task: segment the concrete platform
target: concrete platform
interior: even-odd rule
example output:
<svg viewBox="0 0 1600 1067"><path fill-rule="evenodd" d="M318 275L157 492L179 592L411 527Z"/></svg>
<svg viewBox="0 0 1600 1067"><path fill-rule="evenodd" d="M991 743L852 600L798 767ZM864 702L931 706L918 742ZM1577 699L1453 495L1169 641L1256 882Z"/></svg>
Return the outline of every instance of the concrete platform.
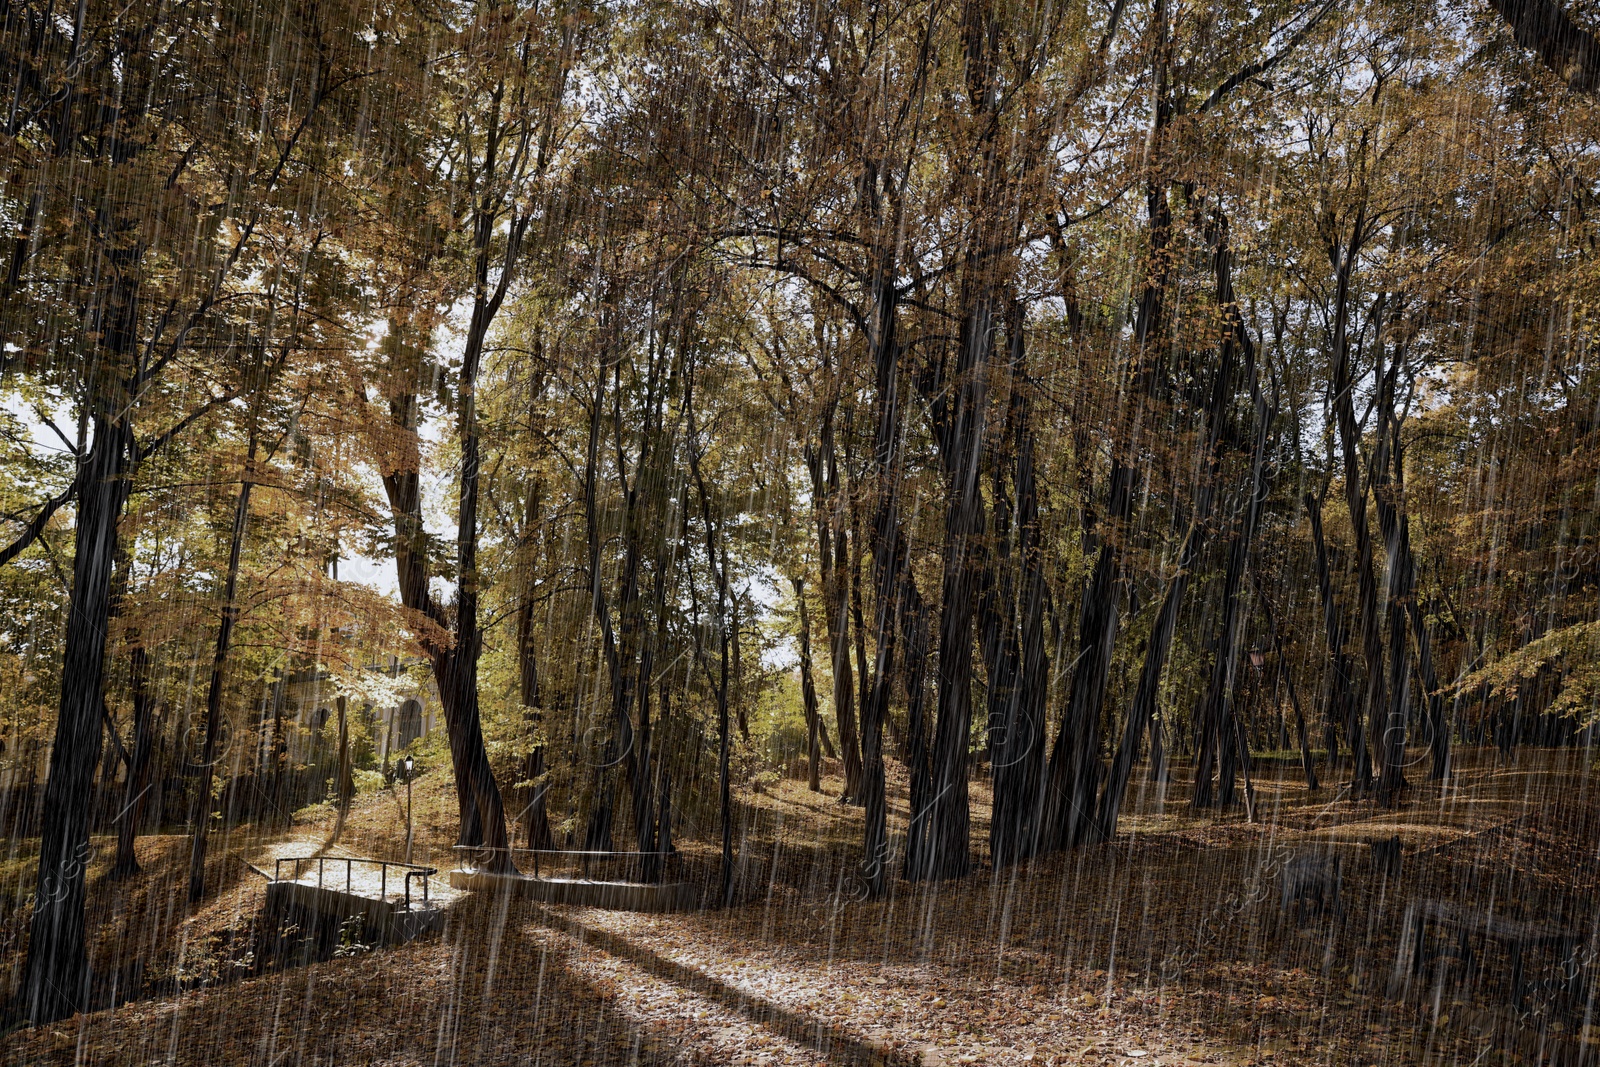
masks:
<svg viewBox="0 0 1600 1067"><path fill-rule="evenodd" d="M701 901L698 887L682 882L654 884L551 878L534 878L477 871L456 870L449 872L449 884L455 889L481 891L508 891L521 898L544 903L577 905L640 912L661 912L695 910Z"/></svg>
<svg viewBox="0 0 1600 1067"><path fill-rule="evenodd" d="M360 920L360 940L387 944L405 943L425 933L443 929L444 913L439 907L407 907L403 900L388 900L285 880L271 882L266 886L265 914L270 922L295 922L309 930L336 929L353 919Z"/></svg>

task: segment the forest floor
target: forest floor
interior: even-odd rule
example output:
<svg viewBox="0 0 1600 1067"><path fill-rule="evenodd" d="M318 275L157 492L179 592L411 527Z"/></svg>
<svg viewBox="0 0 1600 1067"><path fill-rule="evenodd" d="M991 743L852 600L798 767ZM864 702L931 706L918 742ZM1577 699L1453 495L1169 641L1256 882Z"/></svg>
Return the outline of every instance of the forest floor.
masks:
<svg viewBox="0 0 1600 1067"><path fill-rule="evenodd" d="M1138 779L1117 841L996 871L977 847L971 876L938 884L895 882L887 899L866 902L848 889L859 854L861 810L837 804L837 778L816 795L796 780L740 794L739 902L732 908L656 916L546 905L468 893L451 902L443 935L387 950L349 946L322 963L259 972L251 952L265 881L245 865L327 846L332 814L315 811L286 833L245 828L217 840L207 872L215 890L193 911L182 902L188 838L152 835L139 843L145 876L110 883L105 855L90 865L90 921L102 995L120 1006L0 1038L0 1064L734 1064L913 1063L1242 1065L1587 1062L1600 1042L1585 1006L1549 995L1555 959L1531 957L1526 968L1535 994L1514 1005L1507 959L1483 952L1474 971L1446 957L1415 978L1402 963L1401 930L1407 907L1427 898L1576 930L1593 947L1600 927L1600 783L1579 750L1521 751L1514 762L1462 749L1449 786L1415 780L1398 811L1349 800L1334 786L1309 794L1292 762L1261 761L1255 817L1189 813L1184 765L1168 785ZM393 859L404 849L403 790L360 797L334 850ZM1320 915L1287 915L1280 905L1280 873L1300 857L1341 855L1340 907ZM416 783L417 860L447 868L454 807L442 775ZM27 855L0 856L0 956L14 984L26 930ZM713 834L680 840L689 876L710 885L717 869ZM1398 877L1374 866L1365 842L1399 835L1405 855ZM973 780L974 842L987 839L987 786ZM892 779L891 838L905 823L904 781Z"/></svg>

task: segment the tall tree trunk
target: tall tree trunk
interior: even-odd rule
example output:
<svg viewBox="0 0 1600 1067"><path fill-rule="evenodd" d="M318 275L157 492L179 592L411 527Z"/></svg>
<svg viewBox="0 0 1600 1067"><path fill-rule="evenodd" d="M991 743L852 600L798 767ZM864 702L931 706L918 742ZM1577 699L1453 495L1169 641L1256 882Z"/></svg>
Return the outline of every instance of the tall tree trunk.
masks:
<svg viewBox="0 0 1600 1067"><path fill-rule="evenodd" d="M1221 623L1216 654L1200 719L1200 746L1192 803L1197 808L1219 803L1224 807L1233 804L1236 772L1242 767L1248 776L1249 753L1242 728L1236 724L1235 680L1242 633L1240 604L1243 579L1249 564L1253 539L1266 490L1265 465L1270 426L1274 415L1260 390L1253 347L1241 323L1237 327L1245 355L1254 406L1255 437L1251 458L1251 469L1241 526L1231 544L1224 582ZM1212 793L1212 767L1218 766L1218 792ZM1246 787L1253 821L1253 789L1247 776Z"/></svg>
<svg viewBox="0 0 1600 1067"><path fill-rule="evenodd" d="M820 769L819 712L816 692L813 680L810 635L809 613L806 605L803 578L793 576L791 580L798 609L800 624L800 669L804 710L807 726L808 789L813 792L820 792Z"/></svg>
<svg viewBox="0 0 1600 1067"><path fill-rule="evenodd" d="M1365 208L1358 210L1350 237L1341 254L1336 245L1331 251L1336 281L1333 350L1332 398L1342 455L1345 493L1357 555L1358 613L1365 670L1364 685L1367 729L1381 750L1388 711L1380 617L1371 540L1366 511L1366 491L1360 455L1360 430L1355 417L1349 345L1350 283L1366 230ZM1363 787L1369 784L1364 780L1357 783Z"/></svg>
<svg viewBox="0 0 1600 1067"><path fill-rule="evenodd" d="M721 836L721 869L720 898L723 908L732 907L734 896L734 866L730 769L729 705L729 638L724 613L727 596L726 567L726 549L718 582L718 620L720 665L719 684L716 689L718 734L719 809Z"/></svg>
<svg viewBox="0 0 1600 1067"><path fill-rule="evenodd" d="M1432 654L1432 636L1429 632L1424 615L1413 584L1412 594L1406 599L1406 609L1411 623L1417 654L1417 666L1427 702L1431 754L1430 779L1443 780L1449 775L1451 737L1449 724L1446 720L1441 691ZM1404 468L1403 455L1397 433L1392 449L1395 472L1395 486L1402 491L1404 487ZM1400 516L1400 541L1406 553L1410 555L1409 518L1402 508Z"/></svg>
<svg viewBox="0 0 1600 1067"><path fill-rule="evenodd" d="M1252 344L1235 314L1228 313L1235 300L1231 279L1231 252L1223 219L1214 220L1211 234L1217 306L1223 309L1228 326L1221 340L1205 422L1206 441L1200 459L1193 516L1149 637L1139 678L1122 737L1098 804L1095 837L1107 841L1114 836L1141 736L1154 724L1161 684L1182 604L1208 532L1222 463L1221 436L1234 389L1233 374L1239 348ZM1155 751L1152 745L1152 769L1159 773Z"/></svg>
<svg viewBox="0 0 1600 1067"><path fill-rule="evenodd" d="M1416 565L1409 532L1409 518L1404 505L1404 465L1399 422L1393 412L1393 387L1387 391L1388 446L1384 454L1392 463L1393 475L1375 473L1374 497L1390 570L1390 627L1391 693L1400 693L1396 687L1409 682L1404 676L1398 676L1393 663L1407 656L1406 630L1409 625L1418 675L1427 704L1426 715L1432 759L1429 778L1442 780L1448 773L1450 740L1432 654L1432 642L1416 592ZM1393 616L1396 604L1405 616L1403 621ZM1396 713L1390 712L1390 730L1396 729ZM1401 712L1397 728L1404 731L1405 716Z"/></svg>
<svg viewBox="0 0 1600 1067"><path fill-rule="evenodd" d="M1257 574L1255 581L1258 599L1267 618L1272 645L1278 657L1279 669L1285 681L1295 717L1298 742L1301 754L1302 766L1308 789L1314 792L1320 788L1310 747L1308 726L1292 675L1290 666L1283 647L1275 613Z"/></svg>
<svg viewBox="0 0 1600 1067"><path fill-rule="evenodd" d="M198 782L193 814L194 828L189 870L188 899L190 903L198 902L204 895L204 871L208 842L217 742L223 715L222 701L226 666L237 616L237 584L258 448L257 415L261 399L259 395L252 401L246 458L231 531L222 602L222 614L217 633L206 704Z"/></svg>
<svg viewBox="0 0 1600 1067"><path fill-rule="evenodd" d="M1395 377L1399 370L1398 358L1388 374L1382 373L1382 339L1374 346L1379 353L1379 423L1371 473L1372 493L1385 546L1385 610L1389 653L1387 687L1389 698L1382 734L1378 737L1379 777L1379 800L1393 805L1405 784L1403 775L1404 751L1408 722L1411 656L1407 647L1409 624L1405 604L1414 598L1414 562L1410 548L1408 526L1402 525L1400 503L1389 479L1390 443L1399 436L1394 410Z"/></svg>
<svg viewBox="0 0 1600 1067"><path fill-rule="evenodd" d="M972 714L973 622L985 520L979 477L983 462L987 376L995 326L992 301L985 296L972 298L950 387L955 399L939 433L948 489L939 637L938 703L933 756L932 794L927 807L927 864L912 875L924 878L959 878L970 871L970 822L968 792L968 754Z"/></svg>
<svg viewBox="0 0 1600 1067"><path fill-rule="evenodd" d="M1243 355L1253 408L1255 435L1242 525L1230 547L1223 592L1223 615L1217 652L1200 718L1200 746L1193 797L1195 806L1207 806L1214 802L1210 778L1214 761L1221 759L1222 804L1232 803L1235 764L1249 762L1242 731L1231 725L1234 715L1233 695L1241 623L1239 605L1242 583L1265 490L1264 476L1268 435L1275 412L1269 409L1260 388L1255 348L1240 315L1231 278L1231 256L1226 219L1219 214L1214 218L1215 268L1218 301L1238 350Z"/></svg>
<svg viewBox="0 0 1600 1067"><path fill-rule="evenodd" d="M134 715L133 740L127 772L123 808L118 821L117 851L112 870L112 878L128 878L140 873L135 847L137 836L142 825L151 786L150 775L151 758L154 744L153 709L149 691L149 668L148 655L138 634L129 634L130 688Z"/></svg>
<svg viewBox="0 0 1600 1067"><path fill-rule="evenodd" d="M618 760L618 744L632 746L631 722L625 710L629 682L623 670L603 585L597 490L598 472L598 452L605 401L606 375L611 368L603 363L597 376L590 422L584 479L585 521L589 553L588 579L591 587L591 606L601 630L602 650L609 677L616 732L607 743L602 763L594 769L594 802L584 840L584 848L593 851L611 851L614 847L612 833L614 795L610 769Z"/></svg>
<svg viewBox="0 0 1600 1067"><path fill-rule="evenodd" d="M900 591L902 597L905 637L905 649L901 673L907 702L907 726L904 755L909 781L910 818L908 823L903 870L907 878L919 878L928 867L930 848L928 815L930 799L933 795L933 770L925 710L927 687L926 676L929 651L929 624L931 611L922 599L910 569L906 567L901 573ZM902 535L902 545L898 550L903 556L907 554Z"/></svg>
<svg viewBox="0 0 1600 1067"><path fill-rule="evenodd" d="M1095 562L1086 581L1080 605L1078 650L1062 723L1050 756L1043 844L1052 848L1074 848L1095 825L1100 771L1100 725L1122 598L1121 540L1132 513L1145 405L1154 394L1162 355L1156 343L1162 327L1164 298L1171 269L1171 216L1165 169L1166 136L1174 112L1167 78L1170 57L1165 0L1156 0L1153 17L1160 36L1154 53L1153 110L1145 169L1146 208L1149 226L1149 249L1134 324L1134 356L1119 426L1113 442L1106 507Z"/></svg>
<svg viewBox="0 0 1600 1067"><path fill-rule="evenodd" d="M1032 855L1038 846L1046 732L1045 713L1049 670L1044 633L1045 583L1031 413L1031 383L1026 370L1025 306L1014 300L1008 312L1007 329L1012 394L1009 415L1016 522L1002 516L1008 505L998 483L995 494L995 532L1003 547L1010 538L1008 528L1014 525L1016 592L1002 584L996 596L985 596L985 646L990 678L989 743L994 800L990 834L990 855L995 865L1017 862ZM992 568L990 573L1009 580L1009 573Z"/></svg>
<svg viewBox="0 0 1600 1067"><path fill-rule="evenodd" d="M719 797L721 832L721 871L720 900L723 907L732 906L734 894L734 865L730 768L729 712L730 655L727 615L729 584L726 545L721 548L721 566L718 565L718 532L700 462L700 445L694 422L693 374L686 375L684 407L689 421L689 452L691 473L700 497L708 569L716 585L717 599L715 622L719 640L719 671L713 679L700 641L698 624L695 630L695 646L702 668L712 683L717 709Z"/></svg>
<svg viewBox="0 0 1600 1067"><path fill-rule="evenodd" d="M744 697L744 680L741 655L741 626L738 594L733 594L730 599L731 615L731 662L733 674L732 704L740 736L747 743L750 737L746 704Z"/></svg>
<svg viewBox="0 0 1600 1067"><path fill-rule="evenodd" d="M806 460L811 479L825 622L832 675L832 695L839 738L839 749L845 780L843 800L856 801L860 796L861 760L855 710L855 687L850 655L850 617L846 584L849 567L847 507L841 492L833 425L837 403L830 402L823 414L819 449L807 451Z"/></svg>
<svg viewBox="0 0 1600 1067"><path fill-rule="evenodd" d="M876 421L871 467L873 479L872 568L875 599L873 632L875 656L862 717L864 835L862 873L868 894L874 898L883 895L888 857L887 820L882 742L893 671L895 645L902 621L901 568L904 564L899 530L900 454L900 379L892 253L884 252L872 282L873 308L868 344L874 370Z"/></svg>
<svg viewBox="0 0 1600 1067"><path fill-rule="evenodd" d="M355 792L349 739L348 696L340 693L336 698L338 742L336 781L337 810L335 824L322 849L329 848L340 840L348 816L350 805Z"/></svg>
<svg viewBox="0 0 1600 1067"><path fill-rule="evenodd" d="M847 566L849 605L851 620L850 630L854 655L856 687L855 702L863 717L869 699L873 676L872 662L868 659L866 638L869 631L866 621L862 580L862 564L868 553L867 544L868 534L863 528L859 496L852 485L849 491L850 513L849 553ZM856 803L864 804L865 788L863 777L862 792L854 798Z"/></svg>
<svg viewBox="0 0 1600 1067"><path fill-rule="evenodd" d="M401 604L422 614L443 630L454 629L449 614L434 600L428 587L428 538L423 524L419 453L417 447L418 397L414 394L403 394L390 400L393 422L403 431L408 453L396 468L382 476L395 527L395 553ZM463 731L477 723L476 686L471 685L471 708L462 707L463 681L457 661L468 649L458 640L450 645L429 642L426 651L444 711L454 770L453 776L460 821L457 843L463 846L505 846L503 812L497 837L485 824L472 777L474 769L472 750L482 748L481 733L476 736L476 747Z"/></svg>
<svg viewBox="0 0 1600 1067"><path fill-rule="evenodd" d="M122 745L108 716L107 730L124 765L125 775L120 810L113 820L118 828L116 853L110 876L118 881L141 874L135 847L144 808L144 795L148 789L148 772L152 742L152 710L148 692L149 676L148 657L138 628L129 626L125 629L124 642L129 650L129 685L134 721L130 748ZM112 613L116 618L123 615L131 582L132 547L119 541L118 558L114 563L112 594Z"/></svg>
<svg viewBox="0 0 1600 1067"><path fill-rule="evenodd" d="M99 759L102 736L103 666L113 567L117 546L117 525L126 502L131 434L119 389L96 382L96 407L93 417L93 447L86 458L76 515L73 581L67 616L59 709L42 809L39 864L27 955L15 1005L20 1015L39 1023L64 1018L85 1009L89 975L85 938L85 869L90 856L88 816L93 773ZM132 348L132 293L122 296L129 306L122 315L114 299L111 351L122 354ZM118 344L115 336L129 330L126 347Z"/></svg>
<svg viewBox="0 0 1600 1067"><path fill-rule="evenodd" d="M440 688L454 770L458 782L464 780L476 818L478 841L462 840L462 844L481 845L489 850L487 870L514 873L502 796L494 779L482 731L477 675L483 640L479 621L480 578L477 561L479 496L481 471L480 440L476 415L476 390L479 366L488 329L503 296L520 237L518 221L514 219L501 282L493 297L487 295L487 238L480 236L478 290L468 331L459 382L457 430L461 453L457 517L457 584L453 647Z"/></svg>
<svg viewBox="0 0 1600 1067"><path fill-rule="evenodd" d="M546 806L547 783L541 780L545 773L545 748L542 735L542 696L539 685L537 658L533 635L534 620L532 578L528 576L524 579L522 600L518 607L518 626L517 630L520 703L524 709L533 735L523 769L524 780L529 782L527 800L523 813L525 848L546 851L555 847ZM537 522L540 498L539 483L535 479L528 488L524 531L531 531Z"/></svg>
<svg viewBox="0 0 1600 1067"><path fill-rule="evenodd" d="M1364 727L1353 692L1349 659L1343 649L1344 627L1332 586L1331 568L1323 529L1321 501L1314 493L1307 492L1302 499L1310 521L1316 561L1319 590L1329 651L1330 699L1330 719L1336 714L1342 719L1346 733L1346 743L1352 758L1352 791L1358 793L1363 791L1370 779L1371 768Z"/></svg>

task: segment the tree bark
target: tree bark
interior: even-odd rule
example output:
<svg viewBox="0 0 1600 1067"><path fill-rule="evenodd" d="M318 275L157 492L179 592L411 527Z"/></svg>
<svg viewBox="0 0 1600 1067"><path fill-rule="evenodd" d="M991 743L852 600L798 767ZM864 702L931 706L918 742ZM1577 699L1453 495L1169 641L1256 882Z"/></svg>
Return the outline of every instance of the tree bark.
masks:
<svg viewBox="0 0 1600 1067"><path fill-rule="evenodd" d="M1329 652L1330 698L1330 720L1335 712L1342 718L1352 761L1352 790L1358 793L1365 789L1371 775L1370 762L1364 727L1352 689L1349 658L1343 650L1344 626L1333 591L1330 565L1322 523L1321 500L1314 494L1308 491L1302 499L1310 521L1315 552L1318 582Z"/></svg>
<svg viewBox="0 0 1600 1067"><path fill-rule="evenodd" d="M686 377L685 408L689 421L689 449L691 473L700 497L708 570L714 581L717 593L715 624L719 641L719 671L713 680L704 655L697 624L695 642L697 655L703 670L712 682L717 708L719 799L721 834L721 872L720 899L723 907L732 906L735 888L730 769L729 704L730 657L727 611L729 587L726 545L721 548L721 566L718 565L718 534L707 488L700 465L700 446L694 424L693 373Z"/></svg>
<svg viewBox="0 0 1600 1067"><path fill-rule="evenodd" d="M804 579L792 576L791 581L799 613L800 669L804 710L807 726L808 789L813 792L820 792L820 771L819 710L812 672L809 613L805 602Z"/></svg>
<svg viewBox="0 0 1600 1067"><path fill-rule="evenodd" d="M1156 0L1152 17L1160 35L1153 60L1152 113L1144 178L1150 244L1134 324L1134 353L1124 410L1113 440L1106 509L1094 538L1100 544L1080 602L1078 650L1062 724L1052 748L1048 772L1044 843L1049 848L1075 848L1096 824L1096 798L1100 784L1100 727L1123 591L1121 545L1133 508L1144 407L1155 391L1161 357L1156 344L1162 325L1164 299L1171 268L1171 215L1164 161L1167 133L1174 112L1167 75L1170 57L1165 0Z"/></svg>
<svg viewBox="0 0 1600 1067"><path fill-rule="evenodd" d="M1285 681L1295 717L1298 742L1301 754L1303 771L1308 789L1314 792L1320 788L1310 747L1308 726L1283 646L1276 616L1257 575L1256 584L1258 599L1267 618L1271 641L1278 658L1279 668Z"/></svg>
<svg viewBox="0 0 1600 1067"><path fill-rule="evenodd" d="M862 767L855 711L855 687L850 656L850 615L845 582L849 569L846 506L841 493L833 426L837 403L830 400L823 413L819 448L807 451L806 460L811 481L823 599L824 615L832 673L832 692L845 784L842 800L855 802L860 796Z"/></svg>
<svg viewBox="0 0 1600 1067"><path fill-rule="evenodd" d="M524 779L529 782L527 803L523 810L525 848L545 851L555 847L546 807L547 784L540 780L545 774L545 748L542 737L542 696L539 685L537 656L533 641L533 618L532 577L524 577L522 600L518 608L518 640L519 695L534 736L524 765ZM528 489L524 530L531 531L538 520L539 488L536 480Z"/></svg>
<svg viewBox="0 0 1600 1067"><path fill-rule="evenodd" d="M872 284L873 308L868 346L873 365L876 424L871 465L873 479L872 572L875 598L873 635L875 653L867 699L863 705L862 726L864 827L862 873L868 895L875 898L884 892L888 859L887 820L882 740L893 668L896 640L902 624L900 571L904 563L899 530L900 452L900 374L891 253L884 252Z"/></svg>
<svg viewBox="0 0 1600 1067"><path fill-rule="evenodd" d="M43 804L38 875L27 954L17 997L18 1013L37 1023L69 1017L85 1007L89 976L85 939L85 868L91 856L88 833L89 797L102 739L103 662L118 523L126 501L131 433L118 392L101 385L93 419L93 447L86 461L76 520L73 580L66 626L60 704ZM131 306L124 319L118 314L113 330L132 329Z"/></svg>
<svg viewBox="0 0 1600 1067"><path fill-rule="evenodd" d="M1366 223L1364 209L1357 212L1350 239L1341 253L1337 247L1330 249L1336 281L1333 347L1333 404L1342 454L1345 493L1357 553L1358 608L1365 673L1366 728L1381 746L1388 710L1383 654L1383 645L1371 540L1366 511L1366 492L1360 456L1360 432L1354 413L1349 343L1350 286L1354 268L1364 237Z"/></svg>
<svg viewBox="0 0 1600 1067"><path fill-rule="evenodd" d="M1155 720L1161 681L1175 632L1178 615L1208 533L1222 461L1221 438L1227 408L1233 397L1233 372L1239 347L1252 342L1231 315L1219 349L1206 416L1206 439L1202 455L1192 520L1147 643L1134 698L1097 810L1096 839L1109 841L1114 835L1140 739ZM1221 220L1216 221L1212 235L1217 307L1231 309L1234 299L1231 277L1231 252ZM1153 744L1152 767L1158 771Z"/></svg>
<svg viewBox="0 0 1600 1067"><path fill-rule="evenodd" d="M1009 519L1010 506L997 478L994 507L996 535L1004 555L1012 555L1004 572L992 565L983 606L986 664L990 680L989 745L994 800L990 834L990 856L996 865L1018 862L1031 856L1038 847L1046 732L1045 713L1049 671L1044 632L1045 583L1032 424L1031 382L1027 373L1025 341L1025 307L1014 299L1007 315L1007 341L1013 391L1008 415L1015 521ZM1009 585L1013 570L1018 578L1015 590ZM1006 547L1014 541L1014 554Z"/></svg>
<svg viewBox="0 0 1600 1067"><path fill-rule="evenodd" d="M1223 591L1223 619L1219 629L1217 650L1200 722L1201 746L1196 768L1193 805L1199 807L1233 804L1236 771L1245 769L1247 797L1253 821L1253 789L1248 778L1249 753L1243 731L1235 722L1234 686L1242 627L1240 607L1241 587L1249 562L1253 539L1266 490L1265 465L1268 438L1273 415L1258 387L1253 347L1239 325L1254 403L1256 431L1251 460L1251 473L1241 527L1231 543ZM1213 794L1211 776L1213 766L1218 766L1218 791Z"/></svg>
<svg viewBox="0 0 1600 1067"><path fill-rule="evenodd" d="M1575 91L1593 94L1600 91L1600 43L1592 33L1576 23L1552 0L1490 0L1490 4L1505 20L1518 44L1537 53L1544 65Z"/></svg>
<svg viewBox="0 0 1600 1067"><path fill-rule="evenodd" d="M1249 564L1251 547L1265 491L1265 462L1270 425L1275 413L1269 408L1260 389L1255 348L1240 315L1231 277L1231 251L1228 243L1226 218L1216 217L1213 240L1216 244L1215 268L1218 299L1239 352L1243 355L1253 408L1255 433L1242 526L1231 543L1223 590L1223 618L1219 631L1217 652L1199 722L1200 748L1196 769L1193 802L1196 807L1208 806L1217 800L1211 790L1212 765L1220 762L1221 804L1232 803L1235 766L1249 764L1243 732L1232 725L1235 714L1233 700L1241 622L1239 604L1243 579Z"/></svg>
<svg viewBox="0 0 1600 1067"><path fill-rule="evenodd" d="M133 740L127 772L124 805L118 823L117 851L112 870L112 878L129 878L141 873L136 854L136 839L143 822L150 785L150 770L154 739L152 702L149 692L149 668L148 655L139 636L130 635L130 687L134 717Z"/></svg>
<svg viewBox="0 0 1600 1067"><path fill-rule="evenodd" d="M983 462L988 371L994 326L993 303L985 297L976 297L964 325L957 363L948 384L955 401L942 422L940 454L944 462L948 493L939 634L938 700L933 756L932 796L924 813L928 822L926 863L913 870L914 877L939 879L965 876L971 865L969 845L968 753L971 724L973 625L985 517L979 477Z"/></svg>
<svg viewBox="0 0 1600 1067"><path fill-rule="evenodd" d="M206 703L198 782L193 814L194 828L189 870L188 899L191 904L203 898L205 886L204 871L208 842L211 799L217 755L216 748L224 712L222 706L223 688L233 629L237 621L237 587L243 541L247 523L258 448L257 415L261 399L258 395L252 402L246 458L230 536L228 559L222 601L222 614L217 634Z"/></svg>

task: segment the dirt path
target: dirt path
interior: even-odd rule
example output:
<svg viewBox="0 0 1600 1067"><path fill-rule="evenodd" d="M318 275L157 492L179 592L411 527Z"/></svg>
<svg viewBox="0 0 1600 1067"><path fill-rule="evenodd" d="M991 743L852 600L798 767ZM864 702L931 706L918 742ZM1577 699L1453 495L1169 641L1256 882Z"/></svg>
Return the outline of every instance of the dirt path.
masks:
<svg viewBox="0 0 1600 1067"><path fill-rule="evenodd" d="M1391 998L1399 919L1409 899L1439 895L1552 915L1591 916L1600 881L1591 778L1563 766L1500 766L1467 766L1450 790L1415 791L1409 808L1396 814L1297 789L1292 774L1260 777L1263 823L1191 818L1170 797L1135 810L1136 832L1107 845L940 885L895 884L889 900L864 902L850 892L851 844L860 816L791 782L747 801L740 904L730 911L653 916L526 904L468 894L452 901L442 936L389 951L351 951L322 963L250 977L241 965L262 882L242 864L307 853L323 838L316 824L271 841L243 833L218 860L216 893L190 912L159 873L184 866L186 838L149 838L141 846L152 875L140 883L96 883L97 958L115 965L138 956L160 972L142 974L148 998L0 1040L0 1062L22 1064L576 1064L923 1064L1310 1065L1445 1062L1534 1061L1593 1042L1566 1017L1508 1010L1495 996L1494 961L1468 986L1441 970L1421 997ZM1341 913L1294 926L1278 911L1273 856L1327 843L1349 846L1393 832L1404 838L1408 865L1399 883L1352 866ZM396 822L382 796L351 815L349 851L390 855ZM715 871L709 848L689 840L686 864ZM449 856L448 837L429 833L435 860ZM980 820L986 789L973 785Z"/></svg>

